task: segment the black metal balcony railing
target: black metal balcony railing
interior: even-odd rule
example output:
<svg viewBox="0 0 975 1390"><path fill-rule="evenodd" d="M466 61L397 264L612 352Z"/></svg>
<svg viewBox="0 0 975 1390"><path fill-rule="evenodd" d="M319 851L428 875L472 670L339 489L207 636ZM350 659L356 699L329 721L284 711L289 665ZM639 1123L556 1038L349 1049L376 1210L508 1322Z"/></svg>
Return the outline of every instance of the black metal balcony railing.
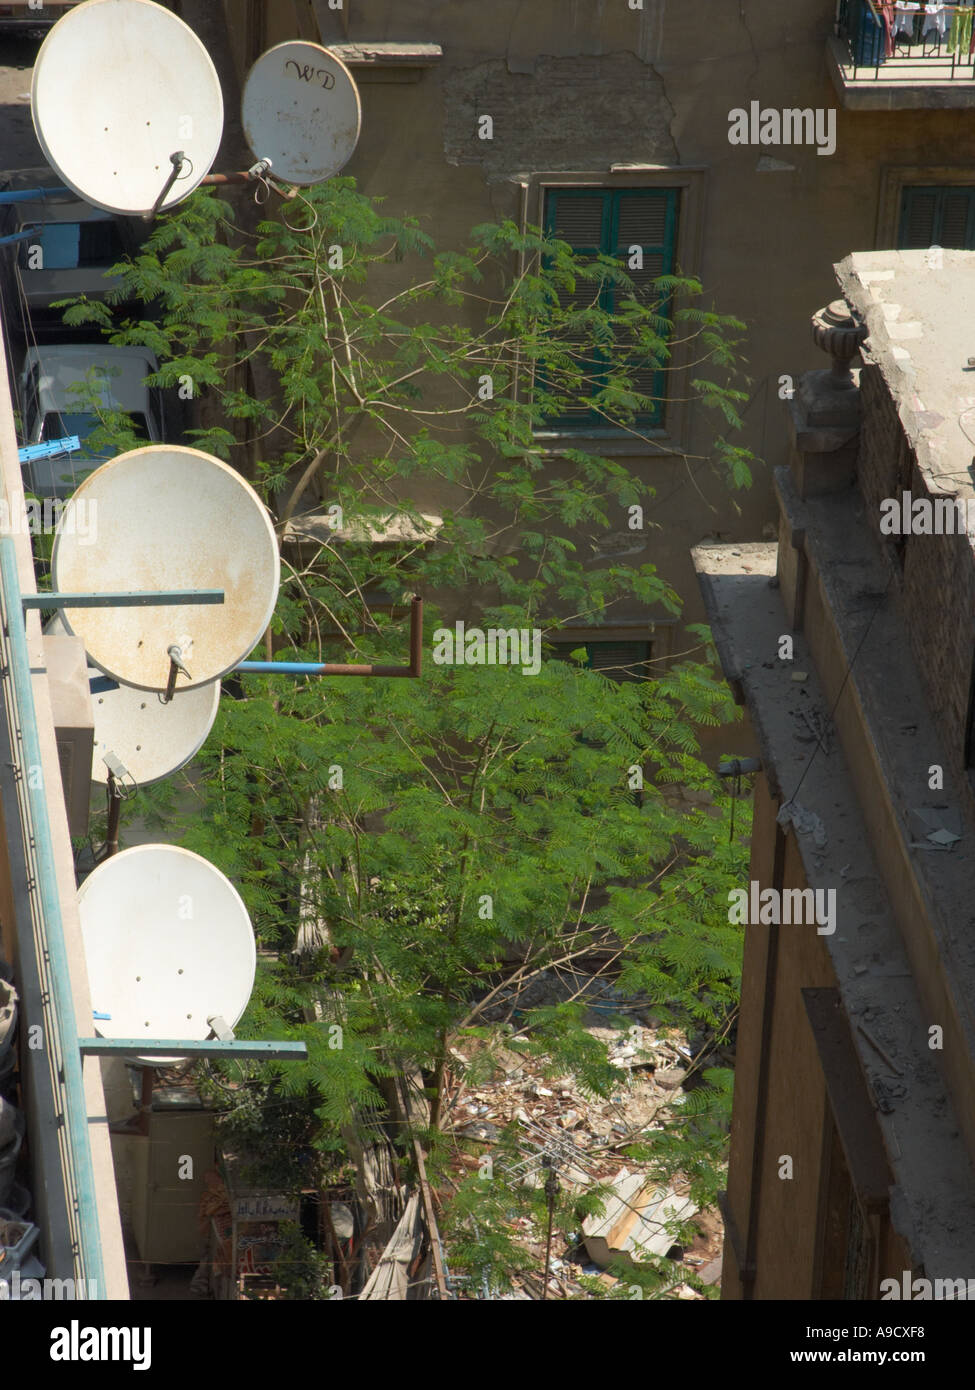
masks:
<svg viewBox="0 0 975 1390"><path fill-rule="evenodd" d="M955 0L951 3L908 3L904 0L839 0L836 34L848 51L852 78L925 83L933 81L975 81L975 27L975 0Z"/></svg>

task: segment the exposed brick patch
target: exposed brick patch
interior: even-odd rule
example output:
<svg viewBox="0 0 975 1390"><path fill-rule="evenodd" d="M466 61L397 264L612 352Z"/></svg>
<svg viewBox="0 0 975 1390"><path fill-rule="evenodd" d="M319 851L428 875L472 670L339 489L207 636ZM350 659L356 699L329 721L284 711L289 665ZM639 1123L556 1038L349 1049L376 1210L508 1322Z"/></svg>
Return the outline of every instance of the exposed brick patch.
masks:
<svg viewBox="0 0 975 1390"><path fill-rule="evenodd" d="M952 761L960 768L964 758L975 637L975 552L967 535L911 536L903 540L880 535L880 504L884 498L898 497L906 489L916 498L931 495L917 467L916 455L905 433L894 400L878 366L865 366L860 379L862 418L857 471L869 523L900 572L900 600L911 651Z"/></svg>

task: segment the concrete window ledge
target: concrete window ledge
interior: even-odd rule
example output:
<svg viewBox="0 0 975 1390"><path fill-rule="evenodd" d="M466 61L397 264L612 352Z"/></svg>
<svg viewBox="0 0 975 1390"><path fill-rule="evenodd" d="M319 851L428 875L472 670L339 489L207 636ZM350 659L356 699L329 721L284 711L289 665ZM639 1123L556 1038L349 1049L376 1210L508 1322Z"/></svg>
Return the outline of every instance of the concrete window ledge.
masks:
<svg viewBox="0 0 975 1390"><path fill-rule="evenodd" d="M441 45L389 42L363 43L359 42L329 43L329 48L349 66L389 65L394 66L430 66L442 59L443 51Z"/></svg>
<svg viewBox="0 0 975 1390"><path fill-rule="evenodd" d="M357 81L418 81L424 70L436 65L443 59L443 49L439 44L384 42L328 42L327 46L344 64L356 72Z"/></svg>

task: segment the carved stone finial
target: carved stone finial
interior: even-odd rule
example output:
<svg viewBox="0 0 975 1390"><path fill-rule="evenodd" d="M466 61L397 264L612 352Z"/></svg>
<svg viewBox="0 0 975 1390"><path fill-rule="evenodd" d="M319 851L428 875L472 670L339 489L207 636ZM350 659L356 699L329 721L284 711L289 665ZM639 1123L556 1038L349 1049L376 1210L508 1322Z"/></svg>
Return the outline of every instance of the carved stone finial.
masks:
<svg viewBox="0 0 975 1390"><path fill-rule="evenodd" d="M857 354L862 343L868 335L868 327L850 309L845 300L837 299L813 315L811 320L812 336L817 346L832 356L831 390L849 390L855 387L849 363Z"/></svg>

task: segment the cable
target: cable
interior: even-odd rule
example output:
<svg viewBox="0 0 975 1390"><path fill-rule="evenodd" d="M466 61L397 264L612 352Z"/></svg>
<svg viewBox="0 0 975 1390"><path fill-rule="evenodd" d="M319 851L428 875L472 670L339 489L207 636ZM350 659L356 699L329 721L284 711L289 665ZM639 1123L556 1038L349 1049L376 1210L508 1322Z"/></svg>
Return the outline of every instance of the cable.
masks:
<svg viewBox="0 0 975 1390"><path fill-rule="evenodd" d="M879 603L875 608L869 619L843 678L828 716L829 720L832 721L840 699L862 648L872 628L874 622L883 604ZM792 794L785 804L789 804L794 801L823 744L822 736L820 736ZM882 600L886 600L894 575L892 568L882 595Z"/></svg>

